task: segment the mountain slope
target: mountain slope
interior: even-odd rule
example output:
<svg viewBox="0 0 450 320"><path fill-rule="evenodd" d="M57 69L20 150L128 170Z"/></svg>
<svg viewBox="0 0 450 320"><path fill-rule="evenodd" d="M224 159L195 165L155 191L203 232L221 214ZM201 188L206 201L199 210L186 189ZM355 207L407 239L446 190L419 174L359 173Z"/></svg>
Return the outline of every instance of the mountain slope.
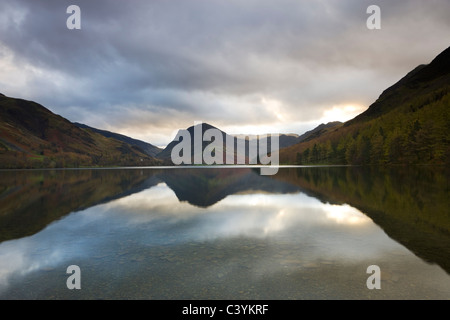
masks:
<svg viewBox="0 0 450 320"><path fill-rule="evenodd" d="M280 151L280 163L299 164L440 164L449 163L450 155L450 108L450 48L447 48L433 60L430 64L418 66L390 88L386 89L374 103L364 112L340 127L335 128L320 136L284 149Z"/></svg>
<svg viewBox="0 0 450 320"><path fill-rule="evenodd" d="M102 166L137 165L149 165L159 163L155 159L149 156L140 148L112 138L107 138L95 132L79 128L66 119L53 113L38 103L21 99L12 98L0 95L0 168L32 168L55 167Z"/></svg>
<svg viewBox="0 0 450 320"><path fill-rule="evenodd" d="M410 72L395 84L384 91L376 101L364 112L348 122L347 125L353 123L370 119L381 115L387 112L399 107L404 103L413 100L419 96L428 94L434 91L447 87L450 83L450 47L441 53L428 65L420 65Z"/></svg>
<svg viewBox="0 0 450 320"><path fill-rule="evenodd" d="M130 137L120 134L112 132L91 127L80 123L74 122L77 127L84 129L88 129L92 131L100 134L108 138L113 138L120 141L124 142L132 146L135 146L142 149L148 156L154 157L163 150L162 149L151 144L140 140L134 139Z"/></svg>
<svg viewBox="0 0 450 320"><path fill-rule="evenodd" d="M334 122L329 122L325 124L323 123L313 129L308 131L296 138L296 142L291 145L296 144L304 141L308 141L317 137L318 137L333 128L335 128L343 124L342 122L338 121L332 121ZM280 148L282 148L282 144L280 142Z"/></svg>

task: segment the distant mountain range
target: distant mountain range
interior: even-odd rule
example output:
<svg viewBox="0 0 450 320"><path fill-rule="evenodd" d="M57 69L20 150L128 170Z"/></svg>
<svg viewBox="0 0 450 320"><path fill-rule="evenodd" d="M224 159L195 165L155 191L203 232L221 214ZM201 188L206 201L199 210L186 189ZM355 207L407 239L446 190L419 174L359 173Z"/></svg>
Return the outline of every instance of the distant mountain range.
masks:
<svg viewBox="0 0 450 320"><path fill-rule="evenodd" d="M368 109L353 119L344 123L334 122L323 124L301 135L291 134L279 134L280 164L448 164L450 159L450 47L436 57L430 64L418 66L390 88L386 89ZM171 151L178 141L172 141L163 149L148 143L119 134L72 122L54 113L37 103L30 101L8 97L0 94L0 168L92 167L101 166L135 166L171 164ZM238 141L243 139L241 135L233 136L221 131L225 143L227 137L234 140L235 149ZM249 141L245 138L246 164L250 160L248 155ZM207 129L216 128L209 124L202 124L202 135ZM221 153L225 160L226 148L213 151ZM193 137L194 126L187 128ZM211 143L203 142L202 151Z"/></svg>
<svg viewBox="0 0 450 320"><path fill-rule="evenodd" d="M338 121L334 121L325 124L321 124L313 129L308 131L301 135L295 134L278 134L279 142L279 147L280 149L294 145L304 141L312 140L313 138L321 135L330 129L335 128L343 124L342 122ZM232 135L238 138L243 138L247 135L243 134L236 135ZM277 135L274 132L273 135Z"/></svg>

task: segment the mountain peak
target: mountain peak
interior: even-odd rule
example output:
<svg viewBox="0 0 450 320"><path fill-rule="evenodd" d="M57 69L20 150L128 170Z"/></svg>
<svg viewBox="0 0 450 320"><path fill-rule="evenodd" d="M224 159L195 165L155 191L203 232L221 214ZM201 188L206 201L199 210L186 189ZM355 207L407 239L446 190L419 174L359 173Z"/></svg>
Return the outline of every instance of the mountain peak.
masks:
<svg viewBox="0 0 450 320"><path fill-rule="evenodd" d="M214 126L208 123L199 123L192 126L191 126L187 129L189 132L193 132L194 128L200 125L202 126L202 130L203 132L209 129L216 129L221 131L221 130Z"/></svg>

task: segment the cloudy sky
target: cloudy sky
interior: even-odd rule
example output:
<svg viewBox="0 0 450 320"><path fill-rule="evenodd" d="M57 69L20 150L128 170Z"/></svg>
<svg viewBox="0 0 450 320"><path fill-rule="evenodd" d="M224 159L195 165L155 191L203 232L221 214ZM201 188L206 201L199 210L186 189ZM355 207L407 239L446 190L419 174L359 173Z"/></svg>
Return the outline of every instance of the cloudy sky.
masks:
<svg viewBox="0 0 450 320"><path fill-rule="evenodd" d="M178 129L191 126L196 121L208 122L230 133L254 133L275 132L300 134L324 122L335 120L347 121L366 109L383 91L419 64L428 63L439 53L450 45L450 1L446 0L309 0L138 0L130 1L108 0L0 0L0 92L8 96L34 100L70 120L121 133L159 145L165 145L174 137ZM68 5L77 4L81 10L81 30L69 30L66 25ZM369 30L365 24L370 15L365 11L373 3L381 8L381 30Z"/></svg>

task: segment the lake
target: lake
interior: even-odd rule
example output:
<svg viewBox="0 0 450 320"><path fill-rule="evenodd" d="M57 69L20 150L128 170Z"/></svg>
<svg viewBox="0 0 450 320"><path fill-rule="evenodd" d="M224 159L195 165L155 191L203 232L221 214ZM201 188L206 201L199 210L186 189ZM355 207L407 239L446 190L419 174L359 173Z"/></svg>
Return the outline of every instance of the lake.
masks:
<svg viewBox="0 0 450 320"><path fill-rule="evenodd" d="M258 168L143 168L0 171L0 299L312 299L450 299L450 176L447 168L419 167L283 167L273 176L260 176ZM66 282L70 275L66 271L71 264L79 267L81 289L68 289ZM367 283L372 274L367 268L374 265L380 269L380 289L369 289Z"/></svg>

